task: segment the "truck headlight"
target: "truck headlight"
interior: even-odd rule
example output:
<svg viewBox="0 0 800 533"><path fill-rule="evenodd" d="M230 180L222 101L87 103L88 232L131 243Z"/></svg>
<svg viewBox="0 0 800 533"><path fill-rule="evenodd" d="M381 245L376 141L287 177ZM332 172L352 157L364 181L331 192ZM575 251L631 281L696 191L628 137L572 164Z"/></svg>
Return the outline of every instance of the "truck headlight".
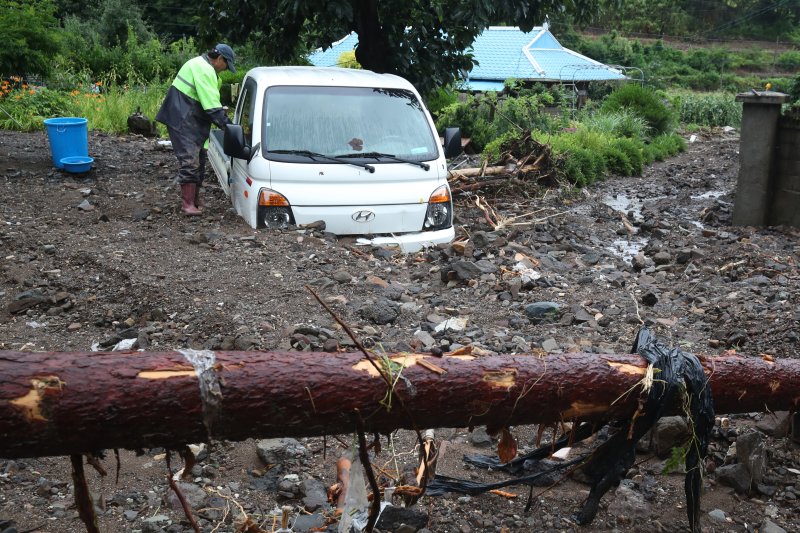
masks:
<svg viewBox="0 0 800 533"><path fill-rule="evenodd" d="M261 189L258 202L258 210L257 214L259 227L265 227L269 229L286 229L289 225L294 224L293 214L288 200L282 195L270 189Z"/></svg>
<svg viewBox="0 0 800 533"><path fill-rule="evenodd" d="M433 231L447 228L452 225L452 202L449 188L446 184L435 190L430 196L423 226L423 231Z"/></svg>

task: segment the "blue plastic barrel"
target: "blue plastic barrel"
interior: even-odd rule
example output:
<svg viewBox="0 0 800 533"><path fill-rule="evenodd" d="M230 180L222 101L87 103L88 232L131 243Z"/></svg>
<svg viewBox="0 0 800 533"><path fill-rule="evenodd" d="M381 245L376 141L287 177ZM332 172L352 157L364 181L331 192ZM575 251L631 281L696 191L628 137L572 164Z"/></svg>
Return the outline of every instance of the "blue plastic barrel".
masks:
<svg viewBox="0 0 800 533"><path fill-rule="evenodd" d="M85 118L73 117L60 117L43 120L47 130L53 164L57 168L63 168L61 161L62 158L75 156L88 156L88 120Z"/></svg>

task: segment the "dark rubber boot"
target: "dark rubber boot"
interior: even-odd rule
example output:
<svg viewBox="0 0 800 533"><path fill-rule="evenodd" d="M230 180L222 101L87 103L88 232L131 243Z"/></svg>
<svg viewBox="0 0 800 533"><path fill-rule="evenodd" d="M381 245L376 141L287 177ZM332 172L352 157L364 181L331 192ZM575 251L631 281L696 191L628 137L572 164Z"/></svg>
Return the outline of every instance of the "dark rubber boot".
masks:
<svg viewBox="0 0 800 533"><path fill-rule="evenodd" d="M197 184L196 189L194 200L194 204L197 209L201 211L203 206L203 202L201 198L201 185Z"/></svg>
<svg viewBox="0 0 800 533"><path fill-rule="evenodd" d="M196 193L197 185L196 183L185 183L181 185L182 213L188 216L197 216L201 214L201 211L197 209L194 202Z"/></svg>

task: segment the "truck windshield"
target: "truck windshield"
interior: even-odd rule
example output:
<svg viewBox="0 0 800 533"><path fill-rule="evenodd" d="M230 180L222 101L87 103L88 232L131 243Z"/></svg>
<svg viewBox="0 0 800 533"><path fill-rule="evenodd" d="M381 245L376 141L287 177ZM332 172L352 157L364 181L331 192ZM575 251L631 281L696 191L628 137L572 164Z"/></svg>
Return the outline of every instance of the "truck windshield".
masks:
<svg viewBox="0 0 800 533"><path fill-rule="evenodd" d="M293 161L298 157L287 152L302 150L330 156L347 156L350 160L359 158L360 153L371 163L396 163L398 158L413 161L429 161L438 157L438 144L431 130L423 107L412 92L400 89L346 87L276 86L268 89L266 93L262 147L266 158ZM383 158L376 157L375 153L387 155Z"/></svg>

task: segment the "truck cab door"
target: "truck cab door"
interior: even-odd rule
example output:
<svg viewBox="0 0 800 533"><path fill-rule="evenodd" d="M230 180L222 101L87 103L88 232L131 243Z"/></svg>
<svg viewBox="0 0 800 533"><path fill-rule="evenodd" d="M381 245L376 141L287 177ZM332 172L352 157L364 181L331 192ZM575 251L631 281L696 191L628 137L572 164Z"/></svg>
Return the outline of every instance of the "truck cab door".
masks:
<svg viewBox="0 0 800 533"><path fill-rule="evenodd" d="M234 118L234 123L242 127L245 145L253 147L253 132L256 127L255 120L256 91L257 85L253 78L248 77L244 82L237 104L237 108ZM246 211L244 191L250 187L246 182L249 160L240 158L230 157L230 171L228 179L228 192L237 213L241 215Z"/></svg>

